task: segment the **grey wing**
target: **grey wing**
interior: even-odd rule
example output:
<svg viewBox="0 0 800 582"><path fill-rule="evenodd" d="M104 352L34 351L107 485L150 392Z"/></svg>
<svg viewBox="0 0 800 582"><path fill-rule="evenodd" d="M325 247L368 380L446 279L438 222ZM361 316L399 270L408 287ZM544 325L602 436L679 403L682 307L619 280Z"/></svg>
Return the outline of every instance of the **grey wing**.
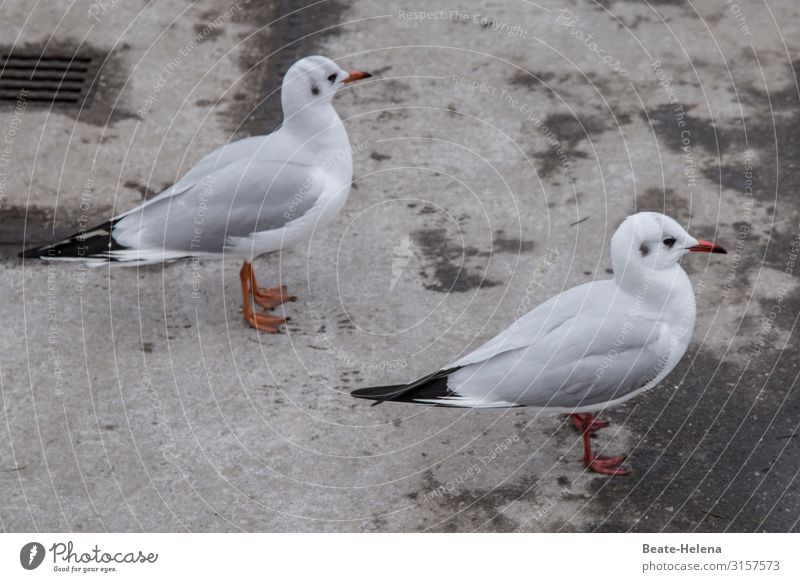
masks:
<svg viewBox="0 0 800 582"><path fill-rule="evenodd" d="M509 402L525 406L559 408L571 408L596 405L618 399L644 386L658 375L660 356L664 349L665 336L661 322L642 318L628 319L611 314L603 318L581 317L565 323L527 347L503 352L484 361L467 366L454 373L448 386L460 396L473 400Z"/></svg>
<svg viewBox="0 0 800 582"><path fill-rule="evenodd" d="M521 317L497 335L470 353L444 367L444 369L459 367L484 361L500 353L526 347L530 345L572 319L583 309L590 309L596 305L598 298L610 298L617 291L611 280L592 282L574 287L552 297Z"/></svg>
<svg viewBox="0 0 800 582"><path fill-rule="evenodd" d="M251 160L257 155L263 158L270 139L273 134L265 136L255 136L231 142L220 147L205 156L194 165L177 182L149 200L143 206L149 205L159 201L185 192L205 178L231 164L241 161ZM137 208L120 215L123 216L135 212Z"/></svg>
<svg viewBox="0 0 800 582"><path fill-rule="evenodd" d="M324 190L325 175L321 168L297 164L264 161L254 162L248 159L232 163L207 175L183 192L153 202L128 213L113 227L113 237L120 245L141 251L152 250L157 252L214 253L222 252L229 238L246 237L254 233L280 229L290 222L306 213L315 203Z"/></svg>

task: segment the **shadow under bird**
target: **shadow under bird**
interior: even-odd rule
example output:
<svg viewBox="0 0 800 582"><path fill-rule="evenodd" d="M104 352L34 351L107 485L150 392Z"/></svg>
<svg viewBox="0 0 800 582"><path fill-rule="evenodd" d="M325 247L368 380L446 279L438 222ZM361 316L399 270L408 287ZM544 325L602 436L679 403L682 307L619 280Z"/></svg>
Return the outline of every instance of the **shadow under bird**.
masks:
<svg viewBox="0 0 800 582"><path fill-rule="evenodd" d="M226 144L204 157L175 184L145 203L113 218L108 222L49 245L27 250L19 256L58 261L84 261L90 266L139 266L186 258L206 258L239 257L244 260L240 273L244 318L249 325L263 332L275 333L286 319L255 311L255 303L268 311L294 298L282 287L258 288L251 263L254 257L283 249L310 239L313 234L331 222L343 207L351 187L353 170L351 146L344 126L332 105L332 98L338 90L352 82L371 77L369 73L358 71L346 72L330 59L320 56L309 56L294 63L283 79L281 90L283 122L280 128L268 135L251 137Z"/></svg>
<svg viewBox="0 0 800 582"><path fill-rule="evenodd" d="M625 475L624 456L605 457L592 454L590 438L595 431L609 424L594 417L600 411L620 404L661 382L685 354L693 334L696 314L695 299L690 279L678 263L686 253L727 253L721 246L691 237L674 219L655 212L641 212L626 218L611 239L611 255L614 277L577 286L550 298L471 353L410 384L366 388L352 391L354 397L374 400L408 402L440 406L482 408L528 407L539 411L570 415L573 425L583 435L583 464L591 471L611 475Z"/></svg>

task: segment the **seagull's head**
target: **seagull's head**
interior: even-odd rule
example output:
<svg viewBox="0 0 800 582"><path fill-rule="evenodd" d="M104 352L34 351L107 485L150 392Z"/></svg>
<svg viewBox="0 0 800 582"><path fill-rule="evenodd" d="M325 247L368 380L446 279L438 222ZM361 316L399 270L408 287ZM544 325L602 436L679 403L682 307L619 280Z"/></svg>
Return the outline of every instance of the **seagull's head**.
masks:
<svg viewBox="0 0 800 582"><path fill-rule="evenodd" d="M284 114L294 111L299 111L319 105L329 105L336 91L346 85L357 80L369 78L371 74L361 71L346 71L341 68L333 61L323 56L313 55L302 59L294 63L287 72L282 83L282 101Z"/></svg>
<svg viewBox="0 0 800 582"><path fill-rule="evenodd" d="M691 252L718 253L727 253L724 249L714 243L694 238L679 224L672 218L656 212L640 212L626 218L612 237L611 246L612 265L616 274L632 267L642 267L653 270L668 269L676 265L684 254Z"/></svg>

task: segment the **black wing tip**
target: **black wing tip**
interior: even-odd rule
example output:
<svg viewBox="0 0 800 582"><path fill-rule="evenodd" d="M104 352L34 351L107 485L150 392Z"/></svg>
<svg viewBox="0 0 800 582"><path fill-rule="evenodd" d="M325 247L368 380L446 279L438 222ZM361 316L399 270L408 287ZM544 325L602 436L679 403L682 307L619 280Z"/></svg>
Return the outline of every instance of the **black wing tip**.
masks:
<svg viewBox="0 0 800 582"><path fill-rule="evenodd" d="M17 256L23 259L68 259L72 258L85 259L103 258L107 260L114 260L106 256L109 251L122 250L126 249L113 238L112 230L117 221L112 220L94 227L74 234L62 240L46 245L22 250Z"/></svg>
<svg viewBox="0 0 800 582"><path fill-rule="evenodd" d="M43 250L42 247L36 247L34 248L26 249L18 253L17 258L26 258L30 259L37 258L42 258L41 251Z"/></svg>
<svg viewBox="0 0 800 582"><path fill-rule="evenodd" d="M61 243L55 243L42 246L27 248L17 254L18 258L31 259L54 259L59 257L58 247L64 244L63 240Z"/></svg>
<svg viewBox="0 0 800 582"><path fill-rule="evenodd" d="M407 389L407 385L393 385L391 386L380 386L357 389L351 392L350 395L357 398L373 400L377 400L376 405L386 400L390 400L394 397L402 395Z"/></svg>
<svg viewBox="0 0 800 582"><path fill-rule="evenodd" d="M397 385L381 386L357 389L351 392L351 396L358 398L374 400L373 406L386 401L415 402L419 399L434 400L452 396L452 392L448 387L448 376L460 368L452 368L441 370L420 379L412 383L404 385Z"/></svg>

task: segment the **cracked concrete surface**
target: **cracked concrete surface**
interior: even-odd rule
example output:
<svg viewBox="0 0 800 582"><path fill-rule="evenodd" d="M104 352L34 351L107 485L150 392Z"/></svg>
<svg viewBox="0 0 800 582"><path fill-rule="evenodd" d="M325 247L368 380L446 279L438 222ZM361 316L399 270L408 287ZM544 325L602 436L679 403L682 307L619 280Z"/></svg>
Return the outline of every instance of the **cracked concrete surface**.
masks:
<svg viewBox="0 0 800 582"><path fill-rule="evenodd" d="M134 5L56 4L5 3L0 26L9 47L52 45L110 55L93 99L85 110L2 104L0 128L10 146L2 184L3 288L0 370L0 527L7 531L797 531L800 517L797 298L799 110L797 4L769 2L736 6L720 1L381 2L364 0L299 8L291 2L201 1ZM597 445L608 453L628 452L632 477L611 479L583 472L578 438L561 418L520 411L465 411L388 404L373 408L346 395L351 388L415 379L488 339L527 309L564 288L610 275L607 240L622 218L637 209L665 210L700 237L720 241L731 254L684 259L698 294L698 324L689 354L658 388L611 413L612 426L599 432ZM256 335L239 317L238 265L229 261L112 271L21 262L15 258L24 238L35 242L76 229L82 220L99 223L173 182L200 156L228 140L269 131L278 124L274 89L286 64L313 51L377 74L374 79L345 91L335 100L354 147L355 184L341 217L307 244L255 262L261 280L287 284L300 300L285 307L291 320L281 336Z"/></svg>

